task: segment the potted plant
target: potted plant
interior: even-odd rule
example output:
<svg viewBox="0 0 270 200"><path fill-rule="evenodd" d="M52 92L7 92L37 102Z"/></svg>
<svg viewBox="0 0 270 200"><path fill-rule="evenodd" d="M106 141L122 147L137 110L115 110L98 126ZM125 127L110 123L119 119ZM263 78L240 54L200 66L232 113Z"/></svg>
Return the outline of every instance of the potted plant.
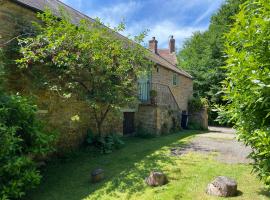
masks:
<svg viewBox="0 0 270 200"><path fill-rule="evenodd" d="M151 90L150 93L150 100L151 104L155 105L156 103L157 91L155 90Z"/></svg>

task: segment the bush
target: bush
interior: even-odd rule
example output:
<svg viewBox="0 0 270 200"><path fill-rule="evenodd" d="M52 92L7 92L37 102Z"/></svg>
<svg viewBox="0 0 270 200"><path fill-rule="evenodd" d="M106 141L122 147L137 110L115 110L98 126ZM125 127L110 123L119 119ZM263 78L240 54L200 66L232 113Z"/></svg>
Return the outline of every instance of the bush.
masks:
<svg viewBox="0 0 270 200"><path fill-rule="evenodd" d="M36 106L34 106L26 99L18 95L10 96L0 93L0 171L0 199L17 199L22 197L30 189L39 184L41 177L35 163L35 158L45 155L53 150L52 146L55 136L51 134L45 133L42 125L36 118Z"/></svg>
<svg viewBox="0 0 270 200"><path fill-rule="evenodd" d="M157 91L155 90L150 90L150 97L153 98L157 97Z"/></svg>
<svg viewBox="0 0 270 200"><path fill-rule="evenodd" d="M190 99L189 98L188 104L188 108L190 112L196 112L201 110L205 108L208 108L208 100L206 98L194 97Z"/></svg>
<svg viewBox="0 0 270 200"><path fill-rule="evenodd" d="M87 132L87 136L86 141L88 145L92 145L96 147L100 152L104 154L108 154L113 152L113 150L122 148L125 144L124 142L119 135L112 133L105 136L102 136L94 135L92 131L89 129Z"/></svg>
<svg viewBox="0 0 270 200"><path fill-rule="evenodd" d="M268 187L270 187L270 103L269 99L270 89L270 81L269 77L270 65L270 52L269 48L270 40L270 7L269 0L247 0L241 7L240 13L236 16L236 22L226 37L227 68L227 77L224 83L224 97L228 104L220 109L220 116L224 116L234 122L240 139L252 148L251 156L254 160L253 166L255 171Z"/></svg>

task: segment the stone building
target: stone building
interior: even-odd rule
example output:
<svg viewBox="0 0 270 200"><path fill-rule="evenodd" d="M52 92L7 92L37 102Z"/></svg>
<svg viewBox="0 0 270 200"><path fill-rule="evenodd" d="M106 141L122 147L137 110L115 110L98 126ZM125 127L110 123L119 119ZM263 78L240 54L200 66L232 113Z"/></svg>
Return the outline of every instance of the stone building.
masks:
<svg viewBox="0 0 270 200"><path fill-rule="evenodd" d="M175 41L172 36L168 42L169 49L159 49L157 40L153 37L149 42L149 51L151 51L149 58L155 63L154 68L150 70L148 76L141 77L138 82L138 94L140 102L136 109L124 108L117 114L110 114L104 123L104 131L113 131L122 134L131 134L136 131L136 127L140 127L152 133L160 134L164 132L169 132L171 129L180 124L181 116L181 111L187 111L188 100L192 95L193 90L192 77L186 72L179 68L176 57L175 46ZM31 80L27 77L17 74L12 74L9 79L7 84L10 91L17 92L28 95L29 94L36 96L40 113L50 128L58 130L61 134L59 141L59 148L70 148L78 146L84 139L88 128L95 129L91 112L84 102L75 98L64 100L48 91L41 90L36 91L31 88ZM93 21L91 18L81 13L57 0L0 0L0 44L4 48L4 43L21 34L21 28L25 29L27 26L20 27L20 23L37 21L36 13L41 12L48 8L57 16L60 12L60 8L65 10L69 14L72 23L77 23L82 19ZM76 122L70 120L73 115L80 115L80 120ZM123 35L116 33L121 38L126 39Z"/></svg>
<svg viewBox="0 0 270 200"><path fill-rule="evenodd" d="M192 78L189 74L179 68L176 56L175 47L175 40L172 35L168 42L168 49L158 49L158 42L154 36L149 42L149 50L152 52L154 60L158 59L154 68L149 74L149 76L139 80L139 98L141 101L137 112L135 112L137 125L142 126L143 128L155 133L159 134L168 132L180 124L182 111L188 111L188 100L192 95L193 91ZM151 94L154 90L156 94L155 102L151 102Z"/></svg>

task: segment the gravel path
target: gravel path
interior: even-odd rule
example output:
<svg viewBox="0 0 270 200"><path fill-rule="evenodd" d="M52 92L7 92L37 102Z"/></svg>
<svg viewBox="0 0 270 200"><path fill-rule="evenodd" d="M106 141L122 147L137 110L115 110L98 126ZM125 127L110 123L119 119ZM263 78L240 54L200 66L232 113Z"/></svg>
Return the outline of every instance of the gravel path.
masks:
<svg viewBox="0 0 270 200"><path fill-rule="evenodd" d="M171 154L176 156L185 154L189 152L193 152L206 153L206 154L216 152L217 154L216 159L219 161L230 164L245 163L250 163L251 161L247 157L252 150L236 140L236 136L234 130L230 128L216 127L209 127L209 132L202 134L196 136L189 144L184 147L175 148L171 149Z"/></svg>

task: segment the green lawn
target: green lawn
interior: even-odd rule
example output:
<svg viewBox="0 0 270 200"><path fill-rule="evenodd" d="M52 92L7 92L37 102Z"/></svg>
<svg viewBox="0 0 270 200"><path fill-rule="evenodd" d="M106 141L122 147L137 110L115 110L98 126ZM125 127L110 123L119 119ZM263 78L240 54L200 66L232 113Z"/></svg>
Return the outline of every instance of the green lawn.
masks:
<svg viewBox="0 0 270 200"><path fill-rule="evenodd" d="M222 175L230 176L238 181L239 191L240 196L231 199L244 199L257 200L270 199L269 194L263 188L263 186L255 176L250 174L251 166L245 165L231 165L219 163L213 159L214 154L208 156L194 153L179 157L173 157L169 155L171 147L178 146L188 141L196 132L188 131L152 139L126 138L126 146L122 149L114 152L108 155L102 155L85 151L74 153L70 159L64 161L55 161L48 165L41 185L26 198L28 200L78 200L82 199L89 200L122 200L130 199L135 200L175 200L182 199L186 200L190 199L194 200L213 199L217 198L207 196L204 191L206 186L215 176ZM151 188L145 185L144 179L149 173L153 169L161 170L167 174L170 182L166 185L162 187ZM96 184L90 183L90 176L91 170L97 167L103 168L106 172L106 178L103 182Z"/></svg>

